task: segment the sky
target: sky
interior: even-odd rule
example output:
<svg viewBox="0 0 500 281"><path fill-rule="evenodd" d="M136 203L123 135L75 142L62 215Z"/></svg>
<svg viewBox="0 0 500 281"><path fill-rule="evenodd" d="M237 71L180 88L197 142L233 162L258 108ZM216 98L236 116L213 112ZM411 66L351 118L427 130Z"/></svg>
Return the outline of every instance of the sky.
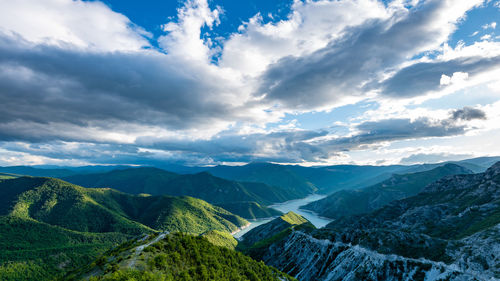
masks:
<svg viewBox="0 0 500 281"><path fill-rule="evenodd" d="M225 164L236 165L258 161L307 165L362 164L379 165L424 163L500 155L500 65L500 0L254 0L244 1L222 0L113 0L91 1L67 0L0 0L0 166L23 165L160 165L168 163L196 166Z"/></svg>

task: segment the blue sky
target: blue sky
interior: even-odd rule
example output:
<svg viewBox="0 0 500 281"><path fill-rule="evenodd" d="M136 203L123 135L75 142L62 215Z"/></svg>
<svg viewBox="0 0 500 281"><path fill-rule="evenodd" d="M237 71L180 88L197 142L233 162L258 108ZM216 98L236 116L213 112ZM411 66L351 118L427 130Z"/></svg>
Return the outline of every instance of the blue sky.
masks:
<svg viewBox="0 0 500 281"><path fill-rule="evenodd" d="M222 36L226 37L232 33L237 32L238 27L244 22L258 13L260 13L269 19L268 15L272 15L272 20L277 21L287 17L290 11L291 1L271 0L263 1L265 0L239 1L224 0L214 1L213 0L208 3L214 8L218 6L224 11L220 18L221 23L211 33L211 37ZM154 0L135 1L131 0L107 0L102 1L115 11L125 15L133 22L151 32L156 37L163 35L161 26L171 19L177 17L177 9L182 8L185 2L173 0L168 1Z"/></svg>
<svg viewBox="0 0 500 281"><path fill-rule="evenodd" d="M54 164L59 165L176 163L190 165L236 164L259 161L308 165L357 164L405 164L500 154L500 103L500 0L351 0L239 1L223 0L135 1L113 0L92 1L64 0L0 0L0 117L0 165Z"/></svg>

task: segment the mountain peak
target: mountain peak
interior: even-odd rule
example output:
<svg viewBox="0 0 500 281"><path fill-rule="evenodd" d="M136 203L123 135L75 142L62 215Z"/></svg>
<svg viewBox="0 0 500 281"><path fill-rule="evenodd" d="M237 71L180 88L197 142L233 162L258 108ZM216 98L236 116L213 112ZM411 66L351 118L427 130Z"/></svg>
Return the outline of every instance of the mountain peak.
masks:
<svg viewBox="0 0 500 281"><path fill-rule="evenodd" d="M452 163L448 163L444 165L441 167L448 169L458 171L465 174L469 174L474 173L471 170L457 164Z"/></svg>
<svg viewBox="0 0 500 281"><path fill-rule="evenodd" d="M500 161L493 164L490 168L489 167L485 173L486 175L490 177L494 177L500 174Z"/></svg>

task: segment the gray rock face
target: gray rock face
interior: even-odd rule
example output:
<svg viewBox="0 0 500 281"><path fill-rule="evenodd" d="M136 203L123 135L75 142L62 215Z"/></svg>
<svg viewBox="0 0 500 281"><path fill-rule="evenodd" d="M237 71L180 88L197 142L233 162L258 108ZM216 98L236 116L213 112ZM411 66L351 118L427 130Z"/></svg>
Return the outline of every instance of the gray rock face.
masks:
<svg viewBox="0 0 500 281"><path fill-rule="evenodd" d="M284 238L272 244L261 258L267 263L302 280L479 280L500 280L500 163L496 163L483 174L448 176L429 185L420 193L415 196L394 202L369 214L351 216L339 219L330 224L324 229L308 231L294 231Z"/></svg>
<svg viewBox="0 0 500 281"><path fill-rule="evenodd" d="M437 262L424 259L414 259L393 255L381 254L375 251L356 245L317 239L305 233L295 231L286 240L272 246L264 259L266 263L294 275L298 279L304 281L325 280L323 281L340 280L346 281L363 280L457 280L475 280L475 272L465 272L455 265L448 265L442 262Z"/></svg>

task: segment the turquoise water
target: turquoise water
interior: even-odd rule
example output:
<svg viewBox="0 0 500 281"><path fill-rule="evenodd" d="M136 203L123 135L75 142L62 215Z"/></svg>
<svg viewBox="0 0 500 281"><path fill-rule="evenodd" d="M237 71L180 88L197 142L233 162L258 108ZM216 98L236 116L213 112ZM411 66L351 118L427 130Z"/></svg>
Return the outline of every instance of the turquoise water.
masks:
<svg viewBox="0 0 500 281"><path fill-rule="evenodd" d="M291 211L301 215L310 221L316 228L321 228L333 220L326 218L319 216L313 212L299 209L299 207L308 204L308 203L322 199L326 197L326 195L313 194L304 198L271 205L269 207L276 209L284 213ZM266 223L275 218L273 217L269 218L264 218L253 220L249 220L250 224L249 226L241 230L233 235L235 238L239 238L252 229L258 226Z"/></svg>
<svg viewBox="0 0 500 281"><path fill-rule="evenodd" d="M276 204L269 206L270 207L278 210L284 213L291 211L301 215L310 221L315 227L320 228L333 221L330 219L318 216L317 214L311 211L298 209L301 206L303 206L311 202L316 201L322 199L326 197L326 195L313 194L304 198L295 200L287 201L282 203Z"/></svg>

